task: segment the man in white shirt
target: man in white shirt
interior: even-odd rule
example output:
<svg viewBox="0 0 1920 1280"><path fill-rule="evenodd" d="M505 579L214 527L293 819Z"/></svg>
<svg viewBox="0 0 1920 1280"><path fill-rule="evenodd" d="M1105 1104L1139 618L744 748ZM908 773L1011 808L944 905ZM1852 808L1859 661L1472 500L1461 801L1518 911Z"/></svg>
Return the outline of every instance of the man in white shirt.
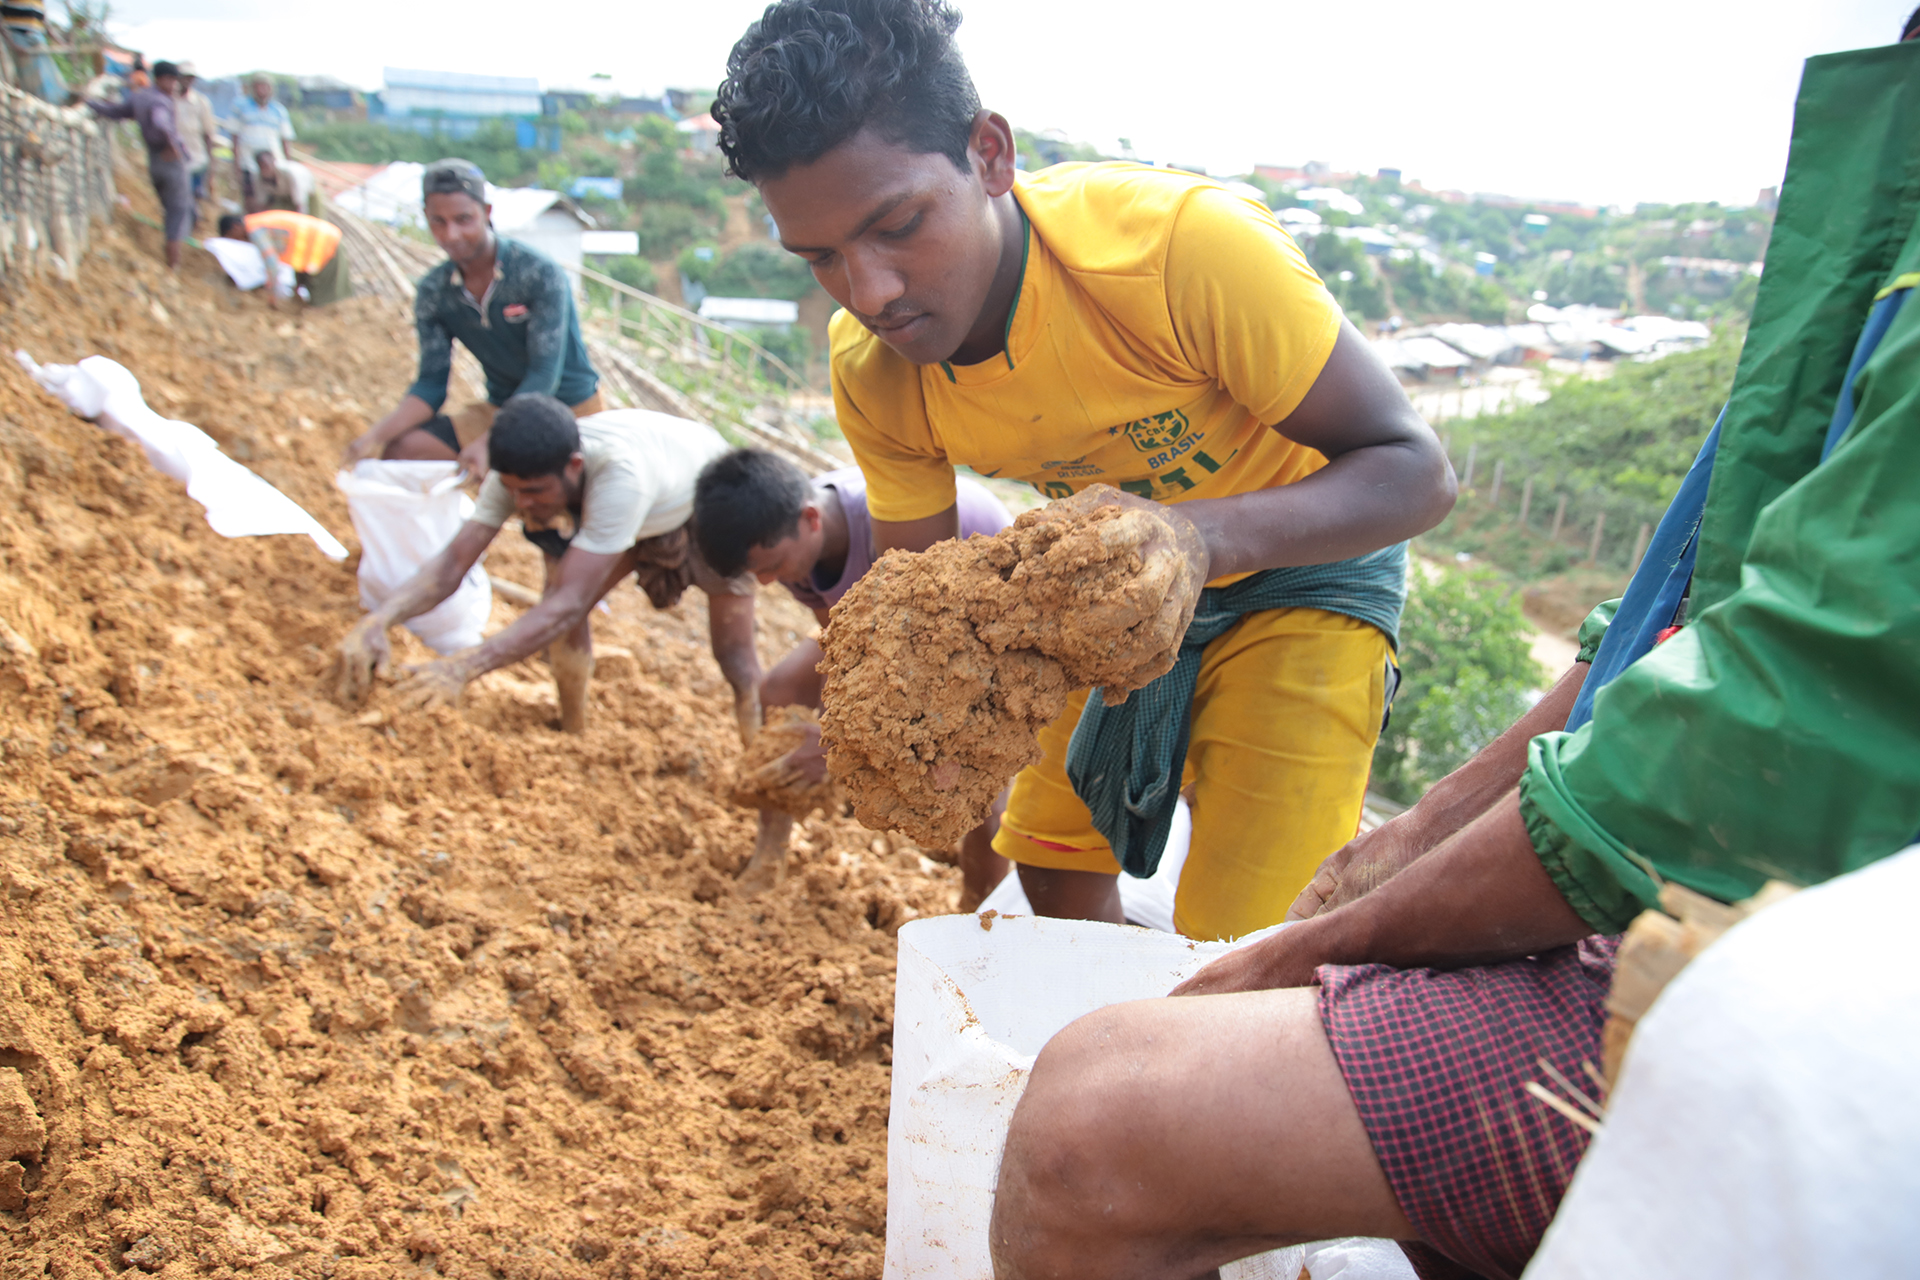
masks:
<svg viewBox="0 0 1920 1280"><path fill-rule="evenodd" d="M730 448L718 434L702 424L643 410L611 410L576 420L568 407L549 395L523 394L510 397L496 415L490 440L492 467L472 516L444 549L380 607L364 616L340 644L339 694L348 703L363 698L374 674L390 665L387 628L432 609L451 594L512 515L519 514L525 535L547 555L543 599L517 621L478 647L411 668L401 683L401 694L421 706L454 703L469 680L547 649L558 691L562 729L584 733L592 659L590 620L592 607L630 572L656 609L672 606L690 585L699 585L708 597L712 651L735 694L736 720L744 740L758 727L760 668L753 644L754 587L751 575L725 579L708 569L688 533L696 478L704 465Z"/></svg>

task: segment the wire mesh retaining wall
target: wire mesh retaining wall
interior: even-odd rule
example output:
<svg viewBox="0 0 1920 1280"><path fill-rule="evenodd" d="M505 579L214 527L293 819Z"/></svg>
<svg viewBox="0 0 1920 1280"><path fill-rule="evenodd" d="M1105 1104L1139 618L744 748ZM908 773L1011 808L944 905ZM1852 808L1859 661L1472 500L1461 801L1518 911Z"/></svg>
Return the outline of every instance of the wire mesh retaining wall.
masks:
<svg viewBox="0 0 1920 1280"><path fill-rule="evenodd" d="M57 107L7 86L0 85L0 275L37 274L50 269L66 279L75 279L95 220L108 221L113 208L112 142L106 130L84 109Z"/></svg>

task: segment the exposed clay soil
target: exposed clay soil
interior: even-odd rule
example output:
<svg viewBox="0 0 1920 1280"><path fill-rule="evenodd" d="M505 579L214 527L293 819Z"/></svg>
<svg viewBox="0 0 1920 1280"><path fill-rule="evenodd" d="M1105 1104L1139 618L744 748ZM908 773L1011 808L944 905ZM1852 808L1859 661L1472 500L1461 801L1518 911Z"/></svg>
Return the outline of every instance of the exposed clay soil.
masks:
<svg viewBox="0 0 1920 1280"><path fill-rule="evenodd" d="M994 796L1040 754L1035 734L1063 711L1071 690L1100 684L1115 698L1171 666L1170 634L1159 609L1182 566L1166 555L1142 559L1141 546L1157 532L1151 515L1087 502L1070 514L1058 506L1027 512L1000 534L938 544L922 554L890 552L835 605L823 638L824 742L831 771L846 788L857 816L872 828L900 831L927 845L948 845L981 820Z"/></svg>
<svg viewBox="0 0 1920 1280"><path fill-rule="evenodd" d="M354 575L296 537L227 541L129 445L68 413L0 360L0 1243L0 1275L72 1279L136 1269L173 1277L872 1277L880 1272L894 928L915 914L951 909L958 875L838 815L801 824L787 884L747 903L730 882L751 849L755 821L720 798L738 756L727 689L708 655L699 593L665 614L623 585L594 626L631 656L602 660L587 735L562 737L544 668L529 663L482 679L459 711L398 712L385 688L352 713L328 701L330 648L357 614ZM289 321L233 294L201 252L176 281L159 269L157 233L127 224L97 240L80 285L11 282L0 289L0 342L52 363L99 351L129 366L161 412L195 422L352 543L331 475L341 445L409 382L413 341L404 315L365 298ZM811 624L799 607L763 593L762 653L777 657ZM488 563L495 574L537 586L537 555L508 531ZM396 632L400 658L428 656Z"/></svg>

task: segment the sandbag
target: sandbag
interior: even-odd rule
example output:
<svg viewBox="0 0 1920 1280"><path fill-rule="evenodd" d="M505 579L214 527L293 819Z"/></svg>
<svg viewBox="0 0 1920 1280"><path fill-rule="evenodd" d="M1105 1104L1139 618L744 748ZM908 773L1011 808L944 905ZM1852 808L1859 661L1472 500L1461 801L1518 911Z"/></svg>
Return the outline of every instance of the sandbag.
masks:
<svg viewBox="0 0 1920 1280"><path fill-rule="evenodd" d="M992 1280L988 1227L994 1182L1010 1119L1039 1050L1065 1024L1112 1003L1157 997L1221 954L1272 933L1266 930L1235 943L1202 943L1142 928L1058 919L982 915L929 917L899 929L889 1133L886 1280ZM1395 1246L1381 1242L1342 1241L1273 1251L1221 1267L1222 1280L1296 1280L1302 1271L1347 1280L1411 1280L1412 1273Z"/></svg>
<svg viewBox="0 0 1920 1280"><path fill-rule="evenodd" d="M421 567L448 545L474 510L474 501L461 490L458 462L363 459L350 471L338 472L335 485L347 496L350 515L362 548L358 572L361 606L371 610L383 603ZM434 608L404 625L437 653L447 654L479 644L493 604L490 582L481 564L476 562L450 597Z"/></svg>
<svg viewBox="0 0 1920 1280"><path fill-rule="evenodd" d="M38 365L26 351L15 351L16 361L45 389L62 400L72 412L140 445L151 463L164 474L185 485L188 495L203 506L210 527L228 538L277 534L305 534L330 560L345 560L348 549L300 506L262 478L219 451L217 442L194 425L162 418L145 403L136 377L120 364L101 356L88 356L75 365Z"/></svg>

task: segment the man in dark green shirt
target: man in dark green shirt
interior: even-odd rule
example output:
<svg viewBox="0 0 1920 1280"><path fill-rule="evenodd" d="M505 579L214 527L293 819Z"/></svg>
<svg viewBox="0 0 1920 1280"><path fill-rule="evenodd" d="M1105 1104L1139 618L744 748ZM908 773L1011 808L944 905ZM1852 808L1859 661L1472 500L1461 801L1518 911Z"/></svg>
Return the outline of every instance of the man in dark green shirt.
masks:
<svg viewBox="0 0 1920 1280"><path fill-rule="evenodd" d="M1069 1026L1042 1051L1009 1133L991 1230L997 1274L1192 1275L1291 1241L1357 1235L1394 1237L1492 1280L1521 1275L1585 1148L1586 1132L1528 1095L1529 1082L1567 1096L1599 1059L1616 935L1672 881L1727 902L1751 896L1768 878L1812 886L1898 853L1920 830L1920 305L1907 302L1920 275L1920 43L1812 58L1803 81L1788 172L1755 313L1711 464L1685 627L1623 668L1592 700L1592 720L1563 731L1589 668L1578 662L1527 718L1401 817L1335 855L1298 907L1310 918L1208 965L1169 999L1111 1007Z"/></svg>
<svg viewBox="0 0 1920 1280"><path fill-rule="evenodd" d="M514 394L534 393L556 397L582 417L606 407L583 342L571 288L562 268L535 249L493 232L484 175L466 160L445 159L428 166L423 173L423 207L430 230L451 261L426 273L416 285L415 320L420 352L417 378L396 409L348 445L341 464L347 468L366 456L416 460L459 460L476 479L487 472L486 436L497 407ZM447 396L453 340L458 339L478 359L486 375L487 400L450 415L440 412Z"/></svg>

